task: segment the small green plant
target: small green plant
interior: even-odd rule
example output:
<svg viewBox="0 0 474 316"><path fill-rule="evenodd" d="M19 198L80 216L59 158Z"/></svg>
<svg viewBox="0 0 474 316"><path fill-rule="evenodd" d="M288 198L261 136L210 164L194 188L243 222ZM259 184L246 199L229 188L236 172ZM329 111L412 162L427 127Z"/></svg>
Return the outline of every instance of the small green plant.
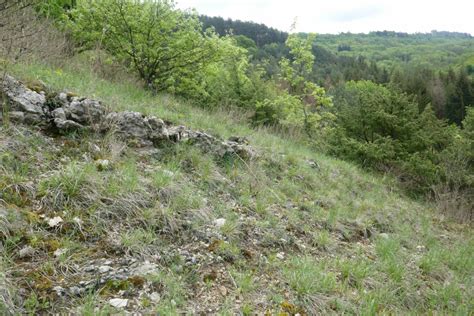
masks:
<svg viewBox="0 0 474 316"><path fill-rule="evenodd" d="M177 314L178 308L184 304L186 300L186 294L185 287L183 283L183 279L173 271L164 271L162 272L146 276L152 283L154 287L163 288L163 296L159 304L156 309L160 314L163 313L164 315Z"/></svg>
<svg viewBox="0 0 474 316"><path fill-rule="evenodd" d="M153 230L148 230L141 228L137 228L126 232L121 235L121 243L123 247L129 251L137 253L143 253L144 249L152 244L157 240L157 236Z"/></svg>
<svg viewBox="0 0 474 316"><path fill-rule="evenodd" d="M43 310L46 310L50 305L49 301L44 298L38 297L38 295L34 292L32 292L30 296L25 300L24 305L25 308L28 315L35 315L39 312Z"/></svg>
<svg viewBox="0 0 474 316"><path fill-rule="evenodd" d="M434 249L429 251L428 253L424 254L422 258L418 261L418 265L423 272L423 273L428 274L432 273L436 271L440 268L441 264L441 255L442 255L439 250L440 249Z"/></svg>
<svg viewBox="0 0 474 316"><path fill-rule="evenodd" d="M172 184L173 179L175 176L175 172L165 169L164 170L160 169L153 173L153 185L157 188L162 188L167 187L171 182Z"/></svg>
<svg viewBox="0 0 474 316"><path fill-rule="evenodd" d="M242 306L241 311L244 316L247 316L254 315L255 312L253 306L251 305L252 304L246 303Z"/></svg>
<svg viewBox="0 0 474 316"><path fill-rule="evenodd" d="M341 272L342 279L351 287L363 287L363 282L365 278L369 275L371 267L365 260L359 259L352 260L342 260L338 261L338 266Z"/></svg>
<svg viewBox="0 0 474 316"><path fill-rule="evenodd" d="M101 306L101 305L98 298L95 294L88 293L82 300L82 304L81 305L80 304L78 309L82 315L87 316L104 316L109 315L112 313L111 308L109 305Z"/></svg>
<svg viewBox="0 0 474 316"><path fill-rule="evenodd" d="M229 242L220 242L218 246L216 253L221 256L224 260L231 262L233 262L240 258L241 254L241 250L239 246L237 244Z"/></svg>
<svg viewBox="0 0 474 316"><path fill-rule="evenodd" d="M239 223L238 219L234 216L232 217L227 219L223 226L220 229L223 235L231 239L238 237L239 231Z"/></svg>
<svg viewBox="0 0 474 316"><path fill-rule="evenodd" d="M131 192L135 191L138 188L140 176L137 168L137 164L135 160L133 159L128 159L123 165L120 169L119 172L121 180L121 185L126 191Z"/></svg>
<svg viewBox="0 0 474 316"><path fill-rule="evenodd" d="M330 233L328 230L320 230L313 234L313 245L322 250L326 250L331 245L332 241Z"/></svg>
<svg viewBox="0 0 474 316"><path fill-rule="evenodd" d="M376 243L376 254L380 257L382 269L390 276L390 278L396 282L401 282L404 275L405 271L404 265L402 260L403 256L400 250L400 244L398 240L391 238L379 238Z"/></svg>
<svg viewBox="0 0 474 316"><path fill-rule="evenodd" d="M96 172L95 166L91 164L82 165L76 162L72 162L66 166L56 174L42 181L39 186L40 195L44 196L51 195L62 195L67 200L75 198L80 194L81 190L86 183L91 180L91 178Z"/></svg>
<svg viewBox="0 0 474 316"><path fill-rule="evenodd" d="M324 264L316 261L310 257L295 257L290 259L287 265L283 269L283 274L289 285L302 300L307 299L316 294L326 294L334 291L337 285L337 282L335 274L327 270Z"/></svg>
<svg viewBox="0 0 474 316"><path fill-rule="evenodd" d="M249 294L255 290L256 290L257 286L255 282L255 278L256 278L255 274L250 271L245 270L241 271L236 270L232 272L231 271L232 276L234 279L238 287L238 291L242 294L244 295Z"/></svg>

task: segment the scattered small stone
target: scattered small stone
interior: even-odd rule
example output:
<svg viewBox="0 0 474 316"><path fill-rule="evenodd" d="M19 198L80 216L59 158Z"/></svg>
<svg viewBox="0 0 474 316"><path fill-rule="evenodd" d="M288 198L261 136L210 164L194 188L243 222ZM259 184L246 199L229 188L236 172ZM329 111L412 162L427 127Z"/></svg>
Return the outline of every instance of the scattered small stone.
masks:
<svg viewBox="0 0 474 316"><path fill-rule="evenodd" d="M87 272L92 272L96 270L96 267L94 266L88 266L84 268L84 271Z"/></svg>
<svg viewBox="0 0 474 316"><path fill-rule="evenodd" d="M23 248L19 251L19 257L22 258L30 257L34 254L35 250L31 246L27 246Z"/></svg>
<svg viewBox="0 0 474 316"><path fill-rule="evenodd" d="M59 257L64 254L67 253L68 249L66 248L60 248L58 249L53 253L55 257Z"/></svg>
<svg viewBox="0 0 474 316"><path fill-rule="evenodd" d="M124 299L117 298L113 299L110 299L109 302L110 305L116 308L123 308L127 306L128 304L128 299Z"/></svg>
<svg viewBox="0 0 474 316"><path fill-rule="evenodd" d="M57 216L56 217L48 219L48 225L52 228L56 227L57 226L64 221L63 220L61 217Z"/></svg>
<svg viewBox="0 0 474 316"><path fill-rule="evenodd" d="M163 170L163 174L169 177L173 177L174 175L174 173L172 171L168 170L164 169L166 170Z"/></svg>
<svg viewBox="0 0 474 316"><path fill-rule="evenodd" d="M320 169L320 167L318 163L316 161L312 160L307 160L308 165L312 168L315 169Z"/></svg>
<svg viewBox="0 0 474 316"><path fill-rule="evenodd" d="M380 232L379 237L385 239L389 239L389 235L386 233L381 233Z"/></svg>
<svg viewBox="0 0 474 316"><path fill-rule="evenodd" d="M101 150L99 146L95 144L91 144L90 147L90 151L94 153L100 153Z"/></svg>
<svg viewBox="0 0 474 316"><path fill-rule="evenodd" d="M58 296L63 296L65 293L66 292L65 289L60 286L55 286L53 289L56 293Z"/></svg>
<svg viewBox="0 0 474 316"><path fill-rule="evenodd" d="M73 218L73 222L74 222L80 226L84 223L83 222L80 218L76 217Z"/></svg>
<svg viewBox="0 0 474 316"><path fill-rule="evenodd" d="M143 276L154 272L157 270L158 266L155 264L148 261L145 261L145 262L137 267L133 272L134 274Z"/></svg>
<svg viewBox="0 0 474 316"><path fill-rule="evenodd" d="M425 250L425 246L422 245L418 245L416 248L417 250L421 252Z"/></svg>
<svg viewBox="0 0 474 316"><path fill-rule="evenodd" d="M85 292L85 290L86 289L82 288L76 286L74 286L69 288L69 292L73 295L74 295L78 296Z"/></svg>
<svg viewBox="0 0 474 316"><path fill-rule="evenodd" d="M224 295L224 298L227 294L227 290L224 286L220 286L219 289L219 290L223 297Z"/></svg>
<svg viewBox="0 0 474 316"><path fill-rule="evenodd" d="M197 263L198 263L198 258L197 260L196 256L192 255L194 256L188 257L186 257L186 265L191 266L189 265L193 265Z"/></svg>
<svg viewBox="0 0 474 316"><path fill-rule="evenodd" d="M276 257L281 260L284 260L285 258L285 254L282 252L278 252L280 253L277 253Z"/></svg>
<svg viewBox="0 0 474 316"><path fill-rule="evenodd" d="M154 292L150 294L149 297L150 300L156 303L157 302L159 302L161 298L159 294L156 292Z"/></svg>
<svg viewBox="0 0 474 316"><path fill-rule="evenodd" d="M220 228L224 226L226 222L226 219L222 218L218 218L220 219L213 220L215 221L213 222L216 227L219 228Z"/></svg>
<svg viewBox="0 0 474 316"><path fill-rule="evenodd" d="M105 273L111 270L112 268L110 266L104 265L105 266L100 266L98 270L100 274L101 273Z"/></svg>
<svg viewBox="0 0 474 316"><path fill-rule="evenodd" d="M99 171L105 171L110 169L111 167L110 161L105 159L100 159L96 161L96 166Z"/></svg>

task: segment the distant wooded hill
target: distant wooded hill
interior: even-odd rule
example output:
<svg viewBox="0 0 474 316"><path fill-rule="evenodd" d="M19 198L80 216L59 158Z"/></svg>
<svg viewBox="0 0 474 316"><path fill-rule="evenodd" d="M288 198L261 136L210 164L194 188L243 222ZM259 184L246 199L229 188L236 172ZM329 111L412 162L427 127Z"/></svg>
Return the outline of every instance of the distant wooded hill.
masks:
<svg viewBox="0 0 474 316"><path fill-rule="evenodd" d="M411 33L388 31L373 31L367 34L344 33L336 34L317 34L316 44L334 54L347 57L356 57L363 56L367 60L376 62L380 66L391 68L395 66L402 66L408 64L414 64L446 69L451 66L467 66L474 73L474 38L467 33L440 31L433 31L429 33ZM253 40L256 46L260 48L270 44L283 44L288 36L288 33L258 23L227 19L220 17L211 17L202 15L200 18L205 28L214 27L217 33L222 36L227 34L242 35Z"/></svg>
<svg viewBox="0 0 474 316"><path fill-rule="evenodd" d="M219 17L212 17L201 15L200 18L204 28L214 27L215 31L220 35L223 36L231 33L235 35L242 35L251 39L260 47L267 44L276 43L284 43L288 37L288 33L266 26L267 25L251 22L247 22L238 20L226 19Z"/></svg>
<svg viewBox="0 0 474 316"><path fill-rule="evenodd" d="M411 34L402 32L386 31L378 31L365 34L343 33L335 35L331 34L318 34L312 48L312 52L316 59L310 79L328 89L334 88L348 81L367 80L396 87L416 98L421 112L430 103L438 117L460 124L465 115L465 108L474 104L474 38L466 33L438 31ZM238 45L247 48L253 62L264 67L267 75L271 77L280 73L279 62L282 57L291 58L285 43L288 34L262 24L225 19L218 17L200 16L204 28L213 27L219 35L234 34ZM299 36L306 37L304 32Z"/></svg>

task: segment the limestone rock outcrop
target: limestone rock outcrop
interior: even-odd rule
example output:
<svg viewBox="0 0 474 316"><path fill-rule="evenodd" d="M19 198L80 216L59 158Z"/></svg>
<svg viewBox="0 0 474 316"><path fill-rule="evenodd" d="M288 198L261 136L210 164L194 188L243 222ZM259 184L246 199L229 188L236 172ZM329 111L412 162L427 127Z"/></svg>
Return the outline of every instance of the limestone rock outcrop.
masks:
<svg viewBox="0 0 474 316"><path fill-rule="evenodd" d="M39 93L29 89L24 85L19 82L12 77L6 75L1 82L0 88L8 100L9 102L9 107L8 111L11 111L12 119L13 119L30 124L37 124L43 122L46 117L44 109L46 101L45 93Z"/></svg>
<svg viewBox="0 0 474 316"><path fill-rule="evenodd" d="M7 109L2 109L1 113L7 113L9 120L22 123L36 125L42 128L55 131L60 134L87 129L97 132L106 133L112 133L132 145L139 147L158 146L166 142L176 143L185 141L197 146L206 152L210 152L221 157L228 155L236 155L243 159L248 160L255 157L255 152L244 137L232 137L228 140L224 140L209 134L199 131L195 131L184 126L176 126L165 123L162 119L152 116L147 116L141 113L128 111L118 112L109 112L101 102L96 100L74 96L65 92L50 95L43 91L37 92L30 89L21 82L10 76L5 76L0 82L0 90L7 99Z"/></svg>

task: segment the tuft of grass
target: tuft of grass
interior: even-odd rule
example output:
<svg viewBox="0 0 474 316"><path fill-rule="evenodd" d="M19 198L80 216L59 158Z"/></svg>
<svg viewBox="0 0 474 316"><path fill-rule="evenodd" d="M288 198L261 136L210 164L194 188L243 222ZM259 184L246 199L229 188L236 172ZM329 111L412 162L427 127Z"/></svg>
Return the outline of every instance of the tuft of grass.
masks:
<svg viewBox="0 0 474 316"><path fill-rule="evenodd" d="M243 295L248 295L250 294L257 289L257 285L255 282L256 276L252 271L248 270L235 270L231 272L231 274L236 283L238 292Z"/></svg>
<svg viewBox="0 0 474 316"><path fill-rule="evenodd" d="M319 262L310 257L295 257L290 259L288 263L283 268L283 275L291 288L302 301L310 300L319 294L328 294L334 291L337 286L337 280L335 275L333 272L329 272L323 262Z"/></svg>
<svg viewBox="0 0 474 316"><path fill-rule="evenodd" d="M95 166L92 164L83 164L73 161L48 178L42 180L39 184L39 195L45 203L48 203L52 209L61 210L73 201L78 199L84 190L94 190L93 180L97 172Z"/></svg>
<svg viewBox="0 0 474 316"><path fill-rule="evenodd" d="M364 280L370 275L371 265L367 260L360 258L356 259L346 259L338 260L337 264L338 268L341 273L342 280L351 287L359 288L363 288L364 284Z"/></svg>
<svg viewBox="0 0 474 316"><path fill-rule="evenodd" d="M183 279L172 269L171 270L158 273L147 276L147 279L151 282L153 287L161 289L160 293L161 295L161 300L155 308L156 312L160 314L167 315L171 315L178 314L179 308L185 304L186 300L186 294L185 287L183 283Z"/></svg>
<svg viewBox="0 0 474 316"><path fill-rule="evenodd" d="M78 305L77 311L82 315L87 316L104 316L112 314L112 308L108 304L104 306L101 304L98 296L93 294L87 294L83 300Z"/></svg>
<svg viewBox="0 0 474 316"><path fill-rule="evenodd" d="M313 232L313 236L312 245L321 250L327 250L330 246L332 242L332 239L329 231L327 230L321 230L314 233Z"/></svg>
<svg viewBox="0 0 474 316"><path fill-rule="evenodd" d="M155 232L151 229L136 228L126 232L122 233L120 237L120 241L121 245L125 248L127 252L131 252L137 254L144 254L149 247L157 241L157 236Z"/></svg>
<svg viewBox="0 0 474 316"><path fill-rule="evenodd" d="M393 238L381 238L377 239L376 244L376 253L381 259L380 263L383 271L385 271L393 281L397 282L401 282L405 274L405 267L403 261L403 255L399 241Z"/></svg>

